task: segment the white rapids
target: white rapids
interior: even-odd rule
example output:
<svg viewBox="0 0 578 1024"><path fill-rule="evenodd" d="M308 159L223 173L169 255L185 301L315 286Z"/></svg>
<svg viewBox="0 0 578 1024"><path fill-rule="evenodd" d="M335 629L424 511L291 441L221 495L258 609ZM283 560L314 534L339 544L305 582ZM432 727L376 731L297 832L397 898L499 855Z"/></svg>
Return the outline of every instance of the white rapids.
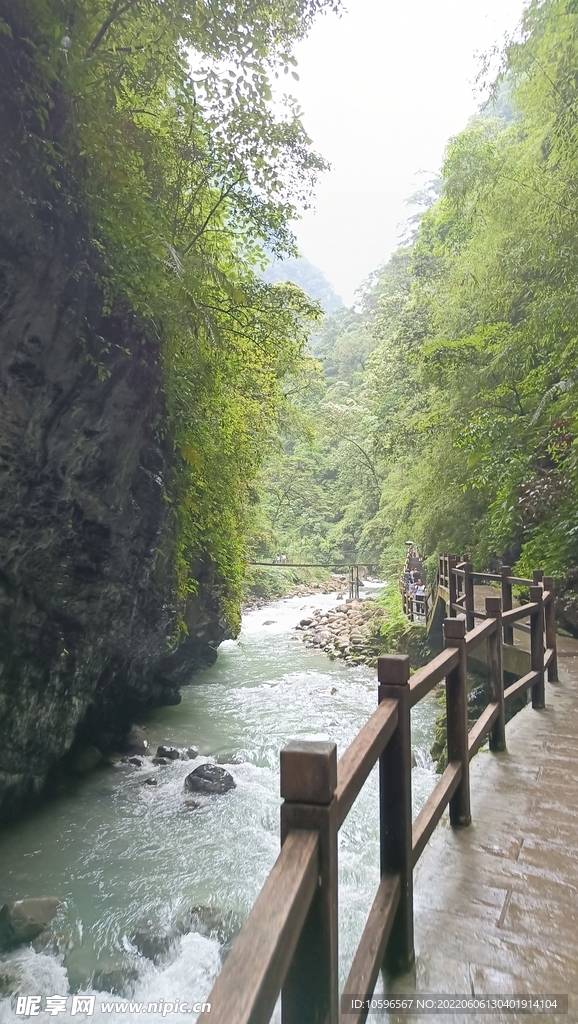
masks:
<svg viewBox="0 0 578 1024"><path fill-rule="evenodd" d="M0 994L4 976L17 976L19 994L43 996L37 1021L161 1021L161 1005L179 1000L192 1005L206 998L220 969L222 948L217 937L176 927L194 907L211 907L226 921L245 919L279 851L279 749L294 737L336 740L339 756L377 704L375 669L346 666L306 647L294 627L311 609L334 607L336 594L279 601L245 615L240 640L222 643L217 663L184 689L181 705L156 710L144 720L151 749L162 743L200 749L199 759L153 768L125 764L103 767L50 801L29 817L5 829L0 844L1 901L54 894L67 905L55 931L60 932L60 945L36 950L27 946L0 958ZM378 882L378 825L377 778L374 770L340 833L340 964L344 981ZM418 766L412 772L415 813L436 783L429 753L437 707L429 696L412 711L412 738ZM215 757L233 773L237 787L223 796L202 796L196 809L186 807L183 780L192 767ZM140 955L131 938L142 925L173 937L169 947L156 962ZM128 978L128 995L113 995L92 982L96 972L120 971ZM95 996L94 1014L70 1013L75 992ZM19 1022L14 996L0 998L0 1021ZM44 1009L46 997L67 996L66 1010L52 1016ZM133 1002L133 1007L104 1012L102 1002ZM158 785L142 784L153 773ZM159 1003L159 1010L147 1012L148 1003ZM191 1010L185 1019L196 1021L197 1013Z"/></svg>

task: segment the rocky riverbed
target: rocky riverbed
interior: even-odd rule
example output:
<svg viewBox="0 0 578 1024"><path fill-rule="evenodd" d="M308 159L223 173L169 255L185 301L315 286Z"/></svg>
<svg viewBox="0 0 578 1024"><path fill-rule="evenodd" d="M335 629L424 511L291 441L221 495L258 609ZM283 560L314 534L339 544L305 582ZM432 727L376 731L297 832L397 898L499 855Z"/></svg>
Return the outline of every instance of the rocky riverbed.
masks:
<svg viewBox="0 0 578 1024"><path fill-rule="evenodd" d="M328 611L319 610L302 619L296 628L303 632L303 639L307 646L322 649L330 658L339 658L354 664L373 664L383 649L383 639L380 635L380 628L387 617L386 610L372 600L347 599Z"/></svg>
<svg viewBox="0 0 578 1024"><path fill-rule="evenodd" d="M288 598L312 596L316 594L324 594L337 593L339 599L343 599L344 594L348 587L348 579L346 575L332 573L326 580L300 583L293 584L283 591L283 599ZM244 613L263 607L271 603L271 596L249 594L242 605Z"/></svg>

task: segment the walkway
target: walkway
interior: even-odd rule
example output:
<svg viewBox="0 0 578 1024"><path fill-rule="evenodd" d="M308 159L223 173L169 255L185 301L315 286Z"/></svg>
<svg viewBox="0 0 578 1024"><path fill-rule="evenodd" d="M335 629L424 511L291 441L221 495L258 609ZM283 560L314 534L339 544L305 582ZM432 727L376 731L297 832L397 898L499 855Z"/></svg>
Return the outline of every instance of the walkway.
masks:
<svg viewBox="0 0 578 1024"><path fill-rule="evenodd" d="M454 831L442 820L418 866L415 887L416 970L390 986L392 992L453 993L466 994L549 993L569 994L569 1016L539 1016L539 1021L578 1021L578 642L559 637L558 656L560 683L546 684L546 710L523 709L507 726L508 752L503 754L480 753L471 764L472 827ZM380 1017L392 1021L458 1024L461 1020L527 1022L529 1016L518 1014L475 1016L459 1015Z"/></svg>

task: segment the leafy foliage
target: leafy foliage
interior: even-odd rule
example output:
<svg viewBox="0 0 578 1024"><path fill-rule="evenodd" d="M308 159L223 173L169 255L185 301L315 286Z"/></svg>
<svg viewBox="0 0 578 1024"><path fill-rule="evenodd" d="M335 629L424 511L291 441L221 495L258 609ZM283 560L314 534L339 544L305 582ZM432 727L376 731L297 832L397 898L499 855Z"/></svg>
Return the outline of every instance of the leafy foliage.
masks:
<svg viewBox="0 0 578 1024"><path fill-rule="evenodd" d="M254 500L253 482L276 423L287 403L283 379L298 373L305 341L319 309L291 284L265 284L258 275L270 252L280 257L295 253L289 222L307 202L323 161L312 152L295 103L287 96L280 116L271 103L272 80L294 73L293 43L305 34L316 14L339 6L334 0L241 0L219 5L203 0L2 0L0 5L0 43L6 64L17 61L20 71L10 102L18 145L6 158L25 168L34 200L52 220L75 217L87 225L90 271L102 288L104 312L128 306L140 317L161 347L171 442L175 453L174 478L167 499L175 504L177 531L175 564L181 597L195 588L195 567L206 558L217 564L228 618L234 624L243 574L245 539Z"/></svg>
<svg viewBox="0 0 578 1024"><path fill-rule="evenodd" d="M550 574L570 579L578 562L578 440L576 402L578 383L578 77L578 6L565 0L531 0L517 37L502 53L502 68L490 101L448 145L441 180L424 193L426 207L410 239L366 284L362 309L345 311L326 320L314 353L324 360L325 389L309 407L314 436L303 441L310 460L297 465L294 450L286 450L282 467L294 494L306 492L319 512L317 530L308 529L298 543L363 560L378 554L385 569L399 568L408 538L418 543L432 561L438 549L470 553L481 568L498 559L516 563L525 576L538 565ZM296 523L312 519L304 498L284 530L295 545L299 536Z"/></svg>

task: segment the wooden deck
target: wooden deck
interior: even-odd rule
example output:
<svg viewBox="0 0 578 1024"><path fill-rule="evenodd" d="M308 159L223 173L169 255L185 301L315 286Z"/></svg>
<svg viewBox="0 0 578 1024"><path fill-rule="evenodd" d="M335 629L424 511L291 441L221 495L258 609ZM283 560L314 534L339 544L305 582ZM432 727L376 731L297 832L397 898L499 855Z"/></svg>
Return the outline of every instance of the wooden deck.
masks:
<svg viewBox="0 0 578 1024"><path fill-rule="evenodd" d="M416 965L412 973L389 984L389 992L484 994L539 993L569 994L569 1015L536 1017L542 1021L578 1021L578 642L560 637L558 649L560 683L546 683L546 710L523 709L507 726L507 754L481 753L471 764L472 826L454 831L444 820L433 835L415 873L415 925ZM452 1022L481 1020L528 1021L528 1015L476 1016L461 1015L371 1016L371 1021Z"/></svg>

